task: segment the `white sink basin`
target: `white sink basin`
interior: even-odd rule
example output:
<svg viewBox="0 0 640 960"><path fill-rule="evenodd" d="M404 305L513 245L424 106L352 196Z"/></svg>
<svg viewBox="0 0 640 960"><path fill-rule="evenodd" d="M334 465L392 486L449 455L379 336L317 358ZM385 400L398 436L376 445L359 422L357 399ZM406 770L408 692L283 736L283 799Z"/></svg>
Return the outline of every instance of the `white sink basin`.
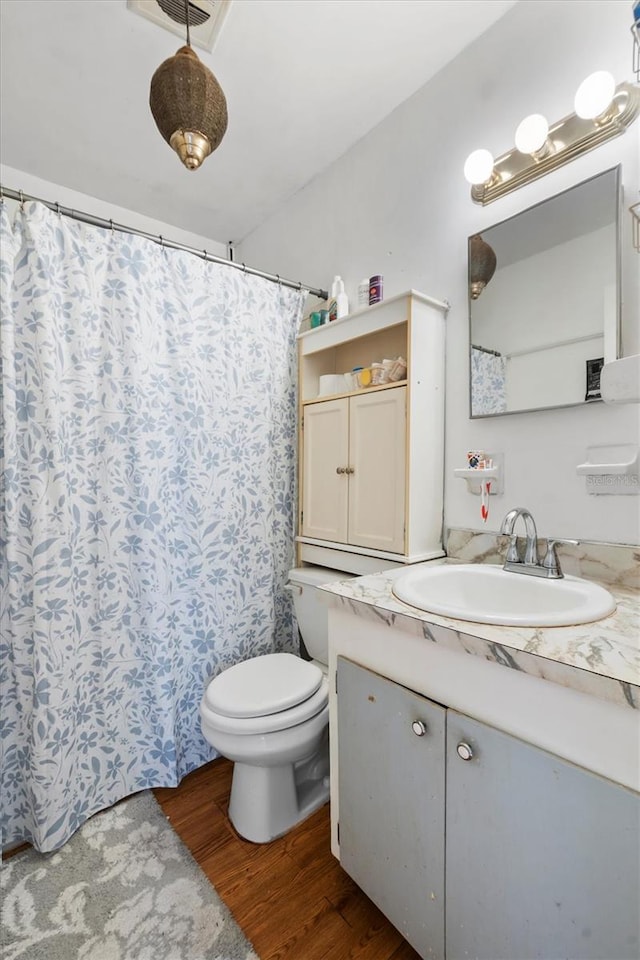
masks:
<svg viewBox="0 0 640 960"><path fill-rule="evenodd" d="M604 618L616 610L616 602L608 591L595 583L578 578L567 576L560 579L547 579L524 574L506 572L499 566L480 564L459 564L461 565L417 566L402 574L393 582L392 591L398 599L417 608L446 617L475 622L526 627L543 626L563 626L586 623Z"/></svg>

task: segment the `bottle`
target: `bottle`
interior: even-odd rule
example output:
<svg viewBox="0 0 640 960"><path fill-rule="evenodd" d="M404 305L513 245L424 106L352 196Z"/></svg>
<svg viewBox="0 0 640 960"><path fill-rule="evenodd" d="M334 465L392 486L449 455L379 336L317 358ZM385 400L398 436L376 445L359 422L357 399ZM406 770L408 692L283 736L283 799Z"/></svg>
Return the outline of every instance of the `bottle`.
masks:
<svg viewBox="0 0 640 960"><path fill-rule="evenodd" d="M344 283L340 276L335 276L332 284L331 295L329 305L329 321L333 321L341 318L347 315L348 311L348 301L344 287Z"/></svg>
<svg viewBox="0 0 640 960"><path fill-rule="evenodd" d="M358 284L358 308L363 308L369 304L369 278L365 278Z"/></svg>

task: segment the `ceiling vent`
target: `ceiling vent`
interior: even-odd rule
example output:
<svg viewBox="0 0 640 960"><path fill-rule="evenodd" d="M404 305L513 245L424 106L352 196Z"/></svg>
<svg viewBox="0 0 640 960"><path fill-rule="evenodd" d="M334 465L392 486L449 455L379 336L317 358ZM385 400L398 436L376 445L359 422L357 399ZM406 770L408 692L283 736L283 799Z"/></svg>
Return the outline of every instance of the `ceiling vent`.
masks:
<svg viewBox="0 0 640 960"><path fill-rule="evenodd" d="M188 0L189 6L190 35L192 45L209 51L213 49L220 33L232 0ZM142 16L176 35L186 42L186 17L184 0L127 0L128 9Z"/></svg>

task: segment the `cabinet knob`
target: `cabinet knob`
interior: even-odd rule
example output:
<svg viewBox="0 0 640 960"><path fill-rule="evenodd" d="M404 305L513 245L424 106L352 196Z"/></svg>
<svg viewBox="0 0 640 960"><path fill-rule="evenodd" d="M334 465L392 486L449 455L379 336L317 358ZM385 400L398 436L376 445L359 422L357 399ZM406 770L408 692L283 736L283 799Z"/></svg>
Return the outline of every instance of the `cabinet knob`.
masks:
<svg viewBox="0 0 640 960"><path fill-rule="evenodd" d="M462 760L467 761L472 760L474 755L471 747L468 743L464 742L460 742L457 746L457 751L458 755Z"/></svg>
<svg viewBox="0 0 640 960"><path fill-rule="evenodd" d="M426 724L421 720L414 720L412 723L412 730L415 735L421 737L425 735L427 731Z"/></svg>
<svg viewBox="0 0 640 960"><path fill-rule="evenodd" d="M350 467L345 468L345 473L351 475L355 473L355 469L353 467L349 466Z"/></svg>
<svg viewBox="0 0 640 960"><path fill-rule="evenodd" d="M337 467L336 469L336 473L340 475L340 474L344 474L347 472L347 468L343 467Z"/></svg>

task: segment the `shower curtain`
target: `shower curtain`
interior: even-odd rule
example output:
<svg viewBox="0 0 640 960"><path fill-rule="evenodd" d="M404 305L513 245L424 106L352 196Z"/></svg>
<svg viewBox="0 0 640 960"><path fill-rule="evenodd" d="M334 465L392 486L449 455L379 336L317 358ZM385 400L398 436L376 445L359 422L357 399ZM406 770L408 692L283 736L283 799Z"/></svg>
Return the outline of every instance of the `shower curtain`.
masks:
<svg viewBox="0 0 640 960"><path fill-rule="evenodd" d="M25 203L12 224L5 203L1 205L0 242L3 481L0 506L2 560L0 781L2 845L28 840L40 851L56 850L93 813L138 790L177 783L184 775L216 755L200 733L198 706L208 680L225 667L257 654L294 649L290 604L283 588L292 556L295 440L295 339L305 294L148 240L67 220L38 203Z"/></svg>
<svg viewBox="0 0 640 960"><path fill-rule="evenodd" d="M471 412L476 416L500 413L506 411L506 358L477 348L471 347Z"/></svg>

